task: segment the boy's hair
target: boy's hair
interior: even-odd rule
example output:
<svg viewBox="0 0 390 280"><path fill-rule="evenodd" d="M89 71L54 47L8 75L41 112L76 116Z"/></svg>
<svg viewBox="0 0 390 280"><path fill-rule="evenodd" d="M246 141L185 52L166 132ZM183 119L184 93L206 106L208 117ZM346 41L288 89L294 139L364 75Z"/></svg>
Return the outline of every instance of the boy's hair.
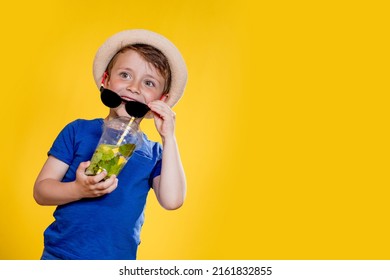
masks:
<svg viewBox="0 0 390 280"><path fill-rule="evenodd" d="M145 44L135 44L129 45L124 47L116 53L107 66L107 72L109 76L113 66L117 59L119 53L123 53L128 50L133 50L143 57L146 61L150 63L157 69L161 76L165 79L165 83L163 93L168 93L170 89L171 83L171 70L169 65L168 60L164 54L156 48L152 46Z"/></svg>

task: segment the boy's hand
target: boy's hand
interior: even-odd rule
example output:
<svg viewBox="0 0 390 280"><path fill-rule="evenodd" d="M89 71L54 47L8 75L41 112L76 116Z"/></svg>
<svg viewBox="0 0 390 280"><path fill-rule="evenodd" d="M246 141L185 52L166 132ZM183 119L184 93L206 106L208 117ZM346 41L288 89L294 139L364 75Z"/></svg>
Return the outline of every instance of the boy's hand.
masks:
<svg viewBox="0 0 390 280"><path fill-rule="evenodd" d="M75 183L77 187L77 191L82 198L94 197L98 197L110 193L116 189L118 184L118 180L114 174L108 180L102 181L107 174L106 170L102 172L97 175L93 176L89 176L85 175L86 168L90 165L90 161L85 162L81 162L76 172L76 178Z"/></svg>
<svg viewBox="0 0 390 280"><path fill-rule="evenodd" d="M174 135L176 114L172 110L163 100L157 100L150 102L148 105L151 110L153 113L156 128L163 140L167 137L172 136Z"/></svg>

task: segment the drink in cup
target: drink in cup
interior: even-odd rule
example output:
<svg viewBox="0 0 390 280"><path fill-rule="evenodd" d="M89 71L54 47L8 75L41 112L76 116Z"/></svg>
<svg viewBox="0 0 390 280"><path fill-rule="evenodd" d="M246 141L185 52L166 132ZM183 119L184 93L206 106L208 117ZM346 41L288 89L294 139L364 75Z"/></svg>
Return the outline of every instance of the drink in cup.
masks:
<svg viewBox="0 0 390 280"><path fill-rule="evenodd" d="M99 141L91 160L91 164L86 170L85 174L93 176L98 174L105 170L107 171L106 179L113 175L118 175L125 165L139 143L140 145L140 134L138 128L138 124L134 122L129 118L125 117L119 117L106 122L103 128L103 133Z"/></svg>

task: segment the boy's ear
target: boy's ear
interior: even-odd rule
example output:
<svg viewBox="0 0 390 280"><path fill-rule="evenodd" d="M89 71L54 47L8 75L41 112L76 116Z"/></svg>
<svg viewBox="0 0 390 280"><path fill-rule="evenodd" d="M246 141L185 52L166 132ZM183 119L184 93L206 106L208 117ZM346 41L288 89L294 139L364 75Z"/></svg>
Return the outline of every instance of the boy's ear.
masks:
<svg viewBox="0 0 390 280"><path fill-rule="evenodd" d="M106 78L104 82L104 86L107 87L109 83L110 77L107 73Z"/></svg>
<svg viewBox="0 0 390 280"><path fill-rule="evenodd" d="M169 97L168 93L166 93L162 95L160 99L161 101L165 102L168 98Z"/></svg>
<svg viewBox="0 0 390 280"><path fill-rule="evenodd" d="M107 87L108 82L109 80L109 76L106 70L103 75L101 83L103 87Z"/></svg>

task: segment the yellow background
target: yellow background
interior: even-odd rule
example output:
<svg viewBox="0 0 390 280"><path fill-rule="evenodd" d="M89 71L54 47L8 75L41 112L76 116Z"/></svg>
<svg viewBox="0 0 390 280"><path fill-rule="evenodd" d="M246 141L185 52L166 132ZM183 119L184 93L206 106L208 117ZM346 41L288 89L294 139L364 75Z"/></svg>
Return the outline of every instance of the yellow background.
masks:
<svg viewBox="0 0 390 280"><path fill-rule="evenodd" d="M7 1L1 8L1 131L0 259L39 259L42 249L43 231L52 220L53 207L37 206L32 197L33 183L46 158L46 152L63 126L77 118L105 117L107 110L101 103L92 76L92 63L95 52L107 37L123 29L146 28L163 34L174 42L185 57L189 72L189 81L183 98L175 108L177 115L177 135L188 182L187 200L182 208L176 211L167 211L159 207L153 194L149 196L138 259L390 259L389 200L389 8L384 1L214 1L80 1L68 0L42 1ZM159 140L151 120L144 120L143 129L153 140Z"/></svg>

